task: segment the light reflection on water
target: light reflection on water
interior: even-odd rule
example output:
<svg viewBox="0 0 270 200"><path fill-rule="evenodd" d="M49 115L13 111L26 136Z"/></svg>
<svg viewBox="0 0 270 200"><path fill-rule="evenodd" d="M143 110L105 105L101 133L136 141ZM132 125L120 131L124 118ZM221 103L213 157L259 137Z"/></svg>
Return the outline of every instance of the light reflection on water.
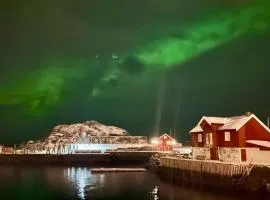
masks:
<svg viewBox="0 0 270 200"><path fill-rule="evenodd" d="M80 198L80 199L84 200L86 197L85 195L86 191L90 191L97 190L103 186L104 184L104 174L99 174L99 176L93 176L90 169L85 167L83 168L79 167L79 168L72 167L70 168L64 169L64 175L67 179L73 186L77 190L77 194Z"/></svg>
<svg viewBox="0 0 270 200"><path fill-rule="evenodd" d="M104 200L115 199L120 200L124 199L135 200L205 200L235 200L239 198L216 195L209 193L200 192L197 190L186 189L173 185L166 184L162 182L154 175L148 172L102 173L91 173L91 168L69 167L71 168L55 167L33 168L13 167L0 167L0 179L2 183L0 183L0 194L6 194L7 198L0 198L10 200L17 199L71 199L73 200L78 199L83 200L90 199L92 200L97 199ZM9 187L13 192L13 196L11 197L6 188ZM13 197L15 194L16 198ZM45 193L47 197L45 198Z"/></svg>

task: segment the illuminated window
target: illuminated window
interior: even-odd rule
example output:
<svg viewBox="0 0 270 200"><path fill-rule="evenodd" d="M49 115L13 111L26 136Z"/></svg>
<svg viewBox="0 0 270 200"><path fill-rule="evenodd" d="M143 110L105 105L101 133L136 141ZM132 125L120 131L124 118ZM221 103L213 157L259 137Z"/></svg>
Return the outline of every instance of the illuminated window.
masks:
<svg viewBox="0 0 270 200"><path fill-rule="evenodd" d="M231 140L230 137L230 132L225 132L224 135L224 140L226 141L230 141Z"/></svg>
<svg viewBox="0 0 270 200"><path fill-rule="evenodd" d="M210 143L210 145L213 144L213 134L211 133L207 133L206 136L205 140L205 144L209 145Z"/></svg>
<svg viewBox="0 0 270 200"><path fill-rule="evenodd" d="M198 142L200 142L201 144L202 140L202 134L198 134Z"/></svg>
<svg viewBox="0 0 270 200"><path fill-rule="evenodd" d="M205 140L205 144L207 144L208 146L209 142L209 134L207 132Z"/></svg>
<svg viewBox="0 0 270 200"><path fill-rule="evenodd" d="M212 146L213 142L213 134L211 133L209 133L209 136L210 140L209 142Z"/></svg>

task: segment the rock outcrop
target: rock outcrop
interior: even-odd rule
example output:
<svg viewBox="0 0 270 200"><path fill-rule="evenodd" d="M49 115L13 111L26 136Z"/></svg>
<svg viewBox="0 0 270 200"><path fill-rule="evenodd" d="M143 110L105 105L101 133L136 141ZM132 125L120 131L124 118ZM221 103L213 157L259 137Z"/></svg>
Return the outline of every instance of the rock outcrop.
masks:
<svg viewBox="0 0 270 200"><path fill-rule="evenodd" d="M54 127L48 137L44 141L46 144L51 143L53 144L60 143L64 144L69 143L76 143L79 139L83 144L83 142L87 142L91 136L96 137L104 137L129 136L127 130L113 126L107 126L96 121L85 121L87 122L68 125L59 125Z"/></svg>

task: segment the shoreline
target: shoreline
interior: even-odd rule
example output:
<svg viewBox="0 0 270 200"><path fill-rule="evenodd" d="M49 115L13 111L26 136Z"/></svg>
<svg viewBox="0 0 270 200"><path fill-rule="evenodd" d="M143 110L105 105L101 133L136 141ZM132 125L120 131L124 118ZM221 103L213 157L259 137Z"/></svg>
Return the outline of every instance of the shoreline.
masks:
<svg viewBox="0 0 270 200"><path fill-rule="evenodd" d="M149 170L157 174L159 178L165 182L172 183L172 184L197 188L208 191L219 192L242 193L270 194L270 168L267 166L257 165L253 165L251 168L249 164L244 165L239 163L227 163L206 161L192 160L181 159L166 157L161 158L160 164L155 166L150 166Z"/></svg>
<svg viewBox="0 0 270 200"><path fill-rule="evenodd" d="M43 165L66 166L98 166L102 167L113 166L139 166L139 167L147 165L149 158L153 155L158 153L156 152L149 152L143 151L145 152L113 152L101 154L97 153L84 154L62 154L64 155L56 154L0 154L0 165L5 165L9 164L14 165Z"/></svg>

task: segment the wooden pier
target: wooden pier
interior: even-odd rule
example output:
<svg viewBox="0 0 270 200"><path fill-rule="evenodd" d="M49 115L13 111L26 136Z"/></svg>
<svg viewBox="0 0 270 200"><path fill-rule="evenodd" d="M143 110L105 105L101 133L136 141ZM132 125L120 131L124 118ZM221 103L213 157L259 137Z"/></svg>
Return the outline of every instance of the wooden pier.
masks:
<svg viewBox="0 0 270 200"><path fill-rule="evenodd" d="M248 175L252 169L252 165L248 163L228 163L216 161L203 161L199 160L181 159L173 157L162 157L164 158L160 158L160 165L163 167L167 167L176 169L192 171L201 173L205 173L210 174L222 176L231 176L229 177L237 176L241 176Z"/></svg>
<svg viewBox="0 0 270 200"><path fill-rule="evenodd" d="M237 191L246 191L244 192L253 191L258 192L256 191L266 190L270 192L270 167L267 166L255 165L252 162L248 163L229 163L217 161L209 160L204 160L184 159L176 157L170 156L164 156L159 158L159 166L153 169L159 176L162 180L170 182L176 184L180 185L184 185L188 187L198 187L204 189L216 191L228 192Z"/></svg>

